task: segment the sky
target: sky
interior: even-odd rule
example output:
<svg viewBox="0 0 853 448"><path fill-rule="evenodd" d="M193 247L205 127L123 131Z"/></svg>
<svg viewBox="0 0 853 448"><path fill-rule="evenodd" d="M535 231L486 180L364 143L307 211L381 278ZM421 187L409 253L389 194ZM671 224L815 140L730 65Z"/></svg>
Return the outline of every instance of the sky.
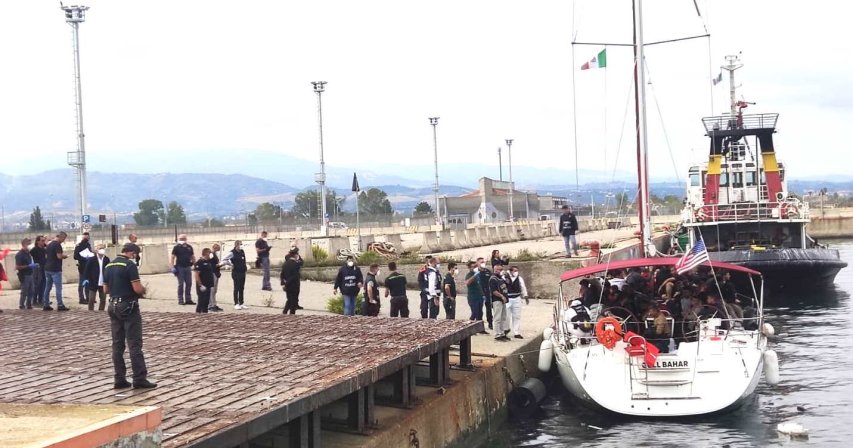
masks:
<svg viewBox="0 0 853 448"><path fill-rule="evenodd" d="M84 120L89 170L99 170L99 161L124 157L131 172L136 161L155 159L162 172L187 172L211 150L245 152L248 163L238 168L244 175L270 151L319 162L317 100L310 81L328 81L322 98L326 163L337 166L367 167L381 172L383 166L431 172L433 168L433 133L427 117L440 116L437 132L439 162L497 167L497 148L512 137L513 165L574 171L576 136L579 168L625 173L635 171L631 92L632 48L608 46L608 69L579 71L581 64L606 47L570 45L577 42L631 43L631 4L628 0L454 1L408 2L398 1L144 1L90 0L86 21L80 28ZM644 25L646 42L712 33L710 44L706 38L647 47L649 146L652 178L684 178L688 165L706 158L708 144L700 120L705 115L727 108L728 84L709 86L725 55L741 52L745 67L738 71L738 97L757 103L746 112L780 112L776 145L793 178L847 175L852 156L841 132L853 118L853 58L846 47L851 6L847 2L768 0L697 0L702 16L698 16L692 0L644 1ZM29 174L66 166L65 153L76 148L71 32L56 1L4 1L6 20L0 30L0 173ZM237 168L223 165L220 172L233 173Z"/></svg>

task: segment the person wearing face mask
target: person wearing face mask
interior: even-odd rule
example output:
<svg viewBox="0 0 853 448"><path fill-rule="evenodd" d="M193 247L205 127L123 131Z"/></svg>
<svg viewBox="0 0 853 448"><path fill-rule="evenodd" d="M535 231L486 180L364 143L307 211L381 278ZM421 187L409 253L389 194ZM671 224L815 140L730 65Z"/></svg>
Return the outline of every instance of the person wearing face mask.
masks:
<svg viewBox="0 0 853 448"><path fill-rule="evenodd" d="M465 277L465 284L467 288L467 298L471 312L470 320L477 320L482 321L483 315L484 297L480 281L480 272L478 264L474 261L469 261L467 266L469 270ZM484 329L480 334L488 334Z"/></svg>
<svg viewBox="0 0 853 448"><path fill-rule="evenodd" d="M505 335L509 330L506 308L508 301L508 291L507 282L503 275L503 265L496 265L493 273L489 280L491 296L490 297L493 303L494 311L494 333L496 341L507 341L510 339Z"/></svg>
<svg viewBox="0 0 853 448"><path fill-rule="evenodd" d="M427 255L424 263L418 272L417 278L420 300L420 308L421 318L426 319L428 316L429 305L428 286L428 273L431 259L433 258L432 255Z"/></svg>
<svg viewBox="0 0 853 448"><path fill-rule="evenodd" d="M31 256L29 247L31 242L28 238L24 238L21 242L21 248L15 256L15 267L20 284L20 292L19 309L32 309L33 291L33 273L37 265Z"/></svg>
<svg viewBox="0 0 853 448"><path fill-rule="evenodd" d="M246 255L242 248L241 240L237 240L234 244L234 248L223 258L224 262L231 264L232 268L231 274L233 282L233 288L234 310L241 310L249 308L244 303L244 292L247 268Z"/></svg>
<svg viewBox="0 0 853 448"><path fill-rule="evenodd" d="M213 265L211 258L211 250L208 248L204 248L200 259L194 265L196 288L198 299L198 303L196 307L196 313L208 313L211 290L215 284L215 277Z"/></svg>
<svg viewBox="0 0 853 448"><path fill-rule="evenodd" d="M140 255L142 250L138 243L138 238L136 234L131 233L128 236L129 243L133 249L137 251L134 260L133 260L137 266L137 267L141 265L141 260Z"/></svg>
<svg viewBox="0 0 853 448"><path fill-rule="evenodd" d="M88 304L89 311L93 311L95 303L96 294L99 300L98 305L98 311L104 311L106 308L106 293L104 287L104 269L110 262L110 258L105 255L105 246L99 243L96 247L96 256L89 258L85 267L83 283L87 290ZM136 251L132 247L131 250Z"/></svg>
<svg viewBox="0 0 853 448"><path fill-rule="evenodd" d="M33 283L34 287L33 306L42 306L42 298L45 287L45 279L44 268L46 261L46 253L45 248L47 243L44 235L38 235L33 246L30 250L30 254L36 266L33 271Z"/></svg>
<svg viewBox="0 0 853 448"><path fill-rule="evenodd" d="M529 305L529 299L525 283L523 279L519 274L519 270L517 266L511 266L509 277L507 281L508 296L509 300L507 304L508 312L510 319L512 333L516 339L523 339L520 328L521 322L521 316L522 300Z"/></svg>
<svg viewBox="0 0 853 448"><path fill-rule="evenodd" d="M193 247L187 243L187 234L181 234L178 238L178 244L172 249L170 264L173 266L171 272L176 275L178 282L178 287L177 292L179 305L196 305L192 300L192 269L196 259L194 255Z"/></svg>
<svg viewBox="0 0 853 448"><path fill-rule="evenodd" d="M267 231L262 231L258 240L256 241L255 246L259 264L263 274L262 281L262 290L267 291L272 291L270 280L270 249L272 248L267 241Z"/></svg>
<svg viewBox="0 0 853 448"><path fill-rule="evenodd" d="M379 282L377 278L380 274L379 265L374 263L370 265L365 281L364 302L364 315L374 317L379 315L381 305L380 300L380 295Z"/></svg>
<svg viewBox="0 0 853 448"><path fill-rule="evenodd" d="M300 272L304 262L298 252L298 248L294 246L290 250L287 255L281 271L280 278L281 285L286 295L286 303L282 314L294 314L299 309L303 309L299 305L299 297L301 281Z"/></svg>
<svg viewBox="0 0 853 448"><path fill-rule="evenodd" d="M356 298L363 285L363 275L361 269L355 265L355 260L353 256L348 256L344 265L339 270L334 285L333 293L337 296L339 289L343 297L344 307L344 315L351 316L355 315L356 305Z"/></svg>
<svg viewBox="0 0 853 448"><path fill-rule="evenodd" d="M488 328L493 330L493 304L491 298L490 279L492 275L492 271L488 269L484 258L481 257L477 259L478 269L480 274L479 279L484 298L484 303Z"/></svg>
<svg viewBox="0 0 853 448"><path fill-rule="evenodd" d="M444 278L442 287L444 295L443 305L445 311L446 319L455 319L456 303L456 295L457 297L455 278L458 272L455 261L448 264L448 271Z"/></svg>
<svg viewBox="0 0 853 448"><path fill-rule="evenodd" d="M78 284L78 294L79 304L87 304L88 301L86 288L83 284L85 273L85 269L88 261L91 256L92 248L90 242L90 236L89 232L83 232L81 241L76 245L73 253L73 257L77 262L79 279Z"/></svg>

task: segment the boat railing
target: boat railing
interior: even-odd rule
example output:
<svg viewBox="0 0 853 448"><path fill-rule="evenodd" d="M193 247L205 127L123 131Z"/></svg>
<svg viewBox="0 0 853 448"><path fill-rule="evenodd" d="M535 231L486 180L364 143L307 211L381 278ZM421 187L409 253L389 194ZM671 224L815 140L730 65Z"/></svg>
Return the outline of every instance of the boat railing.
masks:
<svg viewBox="0 0 853 448"><path fill-rule="evenodd" d="M810 210L808 204L792 198L781 202L743 202L728 204L712 204L708 205L696 204L688 204L687 209L683 215L688 223L733 222L786 219L791 220L808 220L810 216Z"/></svg>
<svg viewBox="0 0 853 448"><path fill-rule="evenodd" d="M741 129L741 130L758 129L775 129L779 113L764 113L762 114L725 114L717 116L703 118L702 121L707 133L711 133L715 131L727 131Z"/></svg>

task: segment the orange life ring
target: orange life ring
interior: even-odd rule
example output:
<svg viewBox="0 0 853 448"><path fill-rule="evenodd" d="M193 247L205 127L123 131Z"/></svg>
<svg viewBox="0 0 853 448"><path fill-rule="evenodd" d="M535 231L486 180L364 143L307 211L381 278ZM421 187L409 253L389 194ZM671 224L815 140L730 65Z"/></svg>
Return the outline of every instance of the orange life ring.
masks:
<svg viewBox="0 0 853 448"><path fill-rule="evenodd" d="M613 317L606 317L597 321L595 328L595 334L598 341L608 349L612 350L618 341L622 339L622 327L620 321ZM605 328L606 324L612 326L612 328Z"/></svg>

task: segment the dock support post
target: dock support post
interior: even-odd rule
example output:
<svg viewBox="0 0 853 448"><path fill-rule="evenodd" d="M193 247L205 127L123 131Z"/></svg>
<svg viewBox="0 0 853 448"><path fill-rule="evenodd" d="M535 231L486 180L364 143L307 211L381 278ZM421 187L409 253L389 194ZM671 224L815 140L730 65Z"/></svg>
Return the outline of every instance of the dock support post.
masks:
<svg viewBox="0 0 853 448"><path fill-rule="evenodd" d="M365 389L363 388L349 395L348 406L347 425L350 429L363 434L365 431L367 404Z"/></svg>
<svg viewBox="0 0 853 448"><path fill-rule="evenodd" d="M471 338L467 337L460 342L459 366L457 367L464 369L473 370L474 368L472 361L472 349Z"/></svg>
<svg viewBox="0 0 853 448"><path fill-rule="evenodd" d="M319 412L315 411L307 414L303 415L289 423L289 427L290 441L289 446L293 447L308 448L320 448L320 416Z"/></svg>
<svg viewBox="0 0 853 448"><path fill-rule="evenodd" d="M429 367L429 380L432 385L439 386L443 386L448 383L449 379L450 364L449 361L449 348L444 348L437 353L430 356Z"/></svg>

